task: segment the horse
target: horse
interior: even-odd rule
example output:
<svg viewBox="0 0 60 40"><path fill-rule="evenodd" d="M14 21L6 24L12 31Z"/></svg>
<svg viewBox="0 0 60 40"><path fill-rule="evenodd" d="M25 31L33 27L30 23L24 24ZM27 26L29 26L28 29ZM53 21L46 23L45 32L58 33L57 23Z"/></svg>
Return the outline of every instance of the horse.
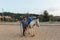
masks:
<svg viewBox="0 0 60 40"><path fill-rule="evenodd" d="M31 27L27 27L25 33L25 34L29 34L28 35L33 37L34 35L35 37L35 32L34 28L39 27L40 27L39 20L40 19L35 19L34 21L33 19L29 25Z"/></svg>

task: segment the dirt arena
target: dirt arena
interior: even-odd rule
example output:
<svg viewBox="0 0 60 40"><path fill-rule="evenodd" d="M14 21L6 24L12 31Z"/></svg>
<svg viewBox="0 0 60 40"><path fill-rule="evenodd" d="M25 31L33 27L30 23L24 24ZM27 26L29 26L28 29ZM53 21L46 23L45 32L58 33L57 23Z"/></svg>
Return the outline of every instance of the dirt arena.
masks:
<svg viewBox="0 0 60 40"><path fill-rule="evenodd" d="M26 36L24 37L20 36L20 26L17 24L10 25L12 24L8 25L3 25L5 24L1 25L0 23L0 40L60 40L60 26L56 25L58 26L54 25L56 26L43 26L43 25L38 28L36 28L36 35L33 37Z"/></svg>

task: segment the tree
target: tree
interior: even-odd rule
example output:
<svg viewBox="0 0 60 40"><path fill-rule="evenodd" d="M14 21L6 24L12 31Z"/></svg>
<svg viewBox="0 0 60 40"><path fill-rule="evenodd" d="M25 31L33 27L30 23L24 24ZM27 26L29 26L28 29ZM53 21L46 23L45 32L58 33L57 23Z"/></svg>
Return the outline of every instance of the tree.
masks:
<svg viewBox="0 0 60 40"><path fill-rule="evenodd" d="M53 21L54 20L53 15L50 15L49 17L49 21Z"/></svg>
<svg viewBox="0 0 60 40"><path fill-rule="evenodd" d="M43 22L43 17L42 13L39 17L39 21L42 22Z"/></svg>
<svg viewBox="0 0 60 40"><path fill-rule="evenodd" d="M47 10L45 10L43 14L43 21L47 22L48 20L49 22L49 16Z"/></svg>

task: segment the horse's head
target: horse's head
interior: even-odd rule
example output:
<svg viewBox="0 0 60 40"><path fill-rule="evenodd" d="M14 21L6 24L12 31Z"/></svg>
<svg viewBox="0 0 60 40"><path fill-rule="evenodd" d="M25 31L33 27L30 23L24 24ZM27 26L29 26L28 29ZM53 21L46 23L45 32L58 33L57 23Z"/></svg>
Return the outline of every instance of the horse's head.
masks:
<svg viewBox="0 0 60 40"><path fill-rule="evenodd" d="M39 19L36 19L36 26L39 27L40 26Z"/></svg>

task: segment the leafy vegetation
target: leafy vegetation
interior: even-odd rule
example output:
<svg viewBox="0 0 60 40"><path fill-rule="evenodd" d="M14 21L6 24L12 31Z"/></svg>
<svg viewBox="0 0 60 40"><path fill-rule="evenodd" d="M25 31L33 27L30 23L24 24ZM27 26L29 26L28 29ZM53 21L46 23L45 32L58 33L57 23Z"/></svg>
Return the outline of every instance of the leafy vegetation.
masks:
<svg viewBox="0 0 60 40"><path fill-rule="evenodd" d="M55 16L51 15L49 15L49 14L46 9L43 13L44 14L37 15L39 14L31 14L27 13L23 14L21 13L17 13L5 12L0 13L0 16L2 16L3 18L0 17L0 22L1 21L12 22L21 21L23 19L23 15L24 16L28 17L30 14L33 18L34 17L40 18L38 19L42 22L45 22L52 21L50 22L55 21L60 21L60 16L59 18ZM7 17L9 18L6 18Z"/></svg>

